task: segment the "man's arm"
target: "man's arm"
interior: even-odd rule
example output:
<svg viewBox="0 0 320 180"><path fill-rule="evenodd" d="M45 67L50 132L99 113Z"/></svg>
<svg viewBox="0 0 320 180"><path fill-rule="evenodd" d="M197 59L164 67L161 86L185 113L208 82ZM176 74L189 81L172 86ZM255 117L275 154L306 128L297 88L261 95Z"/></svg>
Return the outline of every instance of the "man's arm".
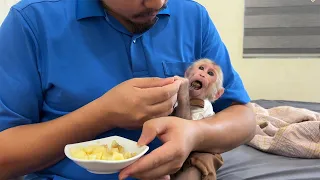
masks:
<svg viewBox="0 0 320 180"><path fill-rule="evenodd" d="M1 152L0 156L0 179L7 179L44 169L64 158L64 154L63 150L66 144L84 141L93 139L97 136L115 127L129 129L136 128L140 128L144 122L152 117L166 116L171 113L172 104L176 99L176 95L181 82L174 82L174 78L135 78L120 84L110 90L105 94L88 104L64 116L52 118L47 122L43 122L42 114L47 89L43 89L46 77L43 77L41 62L46 60L41 58L41 53L37 39L37 31L24 13L12 8L0 29L0 50L1 54L0 63L0 146ZM117 102L120 102L122 108L119 108ZM129 108L131 111L123 111Z"/></svg>
<svg viewBox="0 0 320 180"><path fill-rule="evenodd" d="M233 149L249 141L253 138L255 129L255 124L254 115L252 109L249 104L245 105L235 104L225 109L213 116L196 122L199 130L198 134L199 140L197 143L195 151L202 151L214 153L222 153Z"/></svg>
<svg viewBox="0 0 320 180"><path fill-rule="evenodd" d="M17 126L0 132L0 148L2 152L0 155L0 179L8 179L34 172L43 169L52 165L64 158L64 148L66 144L79 142L93 139L98 135L106 130L111 129L111 127L102 127L100 122L102 118L98 103L95 101L69 114L48 122Z"/></svg>
<svg viewBox="0 0 320 180"><path fill-rule="evenodd" d="M255 126L252 126L253 122L251 109L244 105L233 105L214 116L202 120L192 121L176 117L165 117L153 119L146 122L143 127L142 133L138 142L139 145L144 145L148 144L157 136L163 143L163 145L141 158L136 162L122 170L119 175L120 179L124 179L129 176L141 179L156 179L168 174L173 174L177 172L190 154L191 151L209 152L214 154L224 152L234 148L250 139Z"/></svg>
<svg viewBox="0 0 320 180"><path fill-rule="evenodd" d="M101 112L97 101L91 103L67 115L51 121L39 124L42 105L43 101L40 76L38 72L37 64L38 54L37 42L33 32L21 14L12 8L0 29L0 50L1 54L0 63L0 151L0 179L7 179L33 172L47 167L62 159L64 155L63 149L66 144L78 142L92 139L102 132L112 128L101 126Z"/></svg>

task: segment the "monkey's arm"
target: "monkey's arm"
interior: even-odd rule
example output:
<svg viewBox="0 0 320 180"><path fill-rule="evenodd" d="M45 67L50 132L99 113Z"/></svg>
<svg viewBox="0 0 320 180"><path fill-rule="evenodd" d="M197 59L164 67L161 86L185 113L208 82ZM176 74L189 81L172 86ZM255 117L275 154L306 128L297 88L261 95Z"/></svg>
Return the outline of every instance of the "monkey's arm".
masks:
<svg viewBox="0 0 320 180"><path fill-rule="evenodd" d="M185 102L178 103L178 105L174 110L173 114L171 115L176 116L184 119L191 120L192 120L190 105L190 102L189 101L185 101Z"/></svg>
<svg viewBox="0 0 320 180"><path fill-rule="evenodd" d="M190 120L192 119L191 112L190 104L189 91L189 80L185 78L182 78L178 76L175 76L175 79L181 81L181 84L178 92L178 96L177 99L178 105L174 110L172 114L174 116L180 117L181 118Z"/></svg>
<svg viewBox="0 0 320 180"><path fill-rule="evenodd" d="M254 114L250 104L243 105L235 104L212 116L204 119L200 121L194 121L197 125L198 135L199 140L195 147L194 151L208 152L213 153L222 153L233 149L249 141L253 138L256 126L254 118Z"/></svg>

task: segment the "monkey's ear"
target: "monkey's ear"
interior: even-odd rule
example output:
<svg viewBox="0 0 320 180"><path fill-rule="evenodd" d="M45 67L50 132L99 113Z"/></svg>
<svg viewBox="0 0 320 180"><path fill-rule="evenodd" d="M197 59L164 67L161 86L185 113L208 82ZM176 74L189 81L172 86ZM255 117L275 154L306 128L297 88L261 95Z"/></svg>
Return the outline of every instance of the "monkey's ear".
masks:
<svg viewBox="0 0 320 180"><path fill-rule="evenodd" d="M216 100L220 98L223 94L224 92L224 88L220 88L216 94L215 93L214 97Z"/></svg>

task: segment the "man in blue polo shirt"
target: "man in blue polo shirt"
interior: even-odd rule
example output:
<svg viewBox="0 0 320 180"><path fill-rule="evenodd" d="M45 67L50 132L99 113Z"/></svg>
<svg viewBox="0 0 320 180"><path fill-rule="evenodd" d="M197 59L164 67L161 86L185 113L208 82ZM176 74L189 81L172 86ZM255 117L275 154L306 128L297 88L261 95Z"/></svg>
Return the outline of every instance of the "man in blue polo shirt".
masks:
<svg viewBox="0 0 320 180"><path fill-rule="evenodd" d="M251 138L255 127L251 109L246 105L250 100L239 76L232 66L226 48L221 39L205 8L196 2L184 0L31 0L23 0L12 7L0 29L0 140L1 144L0 165L0 180L27 174L27 179L113 179L131 177L142 179L156 179L177 171L191 151L206 151L220 153L233 149ZM171 79L176 75L183 76L185 70L193 61L204 57L212 59L221 66L224 73L224 95L213 106L217 115L201 121L191 121L169 116L176 100L181 82ZM92 174L64 157L63 149L66 144L111 136L118 135L149 145L153 151L118 174L104 175Z"/></svg>

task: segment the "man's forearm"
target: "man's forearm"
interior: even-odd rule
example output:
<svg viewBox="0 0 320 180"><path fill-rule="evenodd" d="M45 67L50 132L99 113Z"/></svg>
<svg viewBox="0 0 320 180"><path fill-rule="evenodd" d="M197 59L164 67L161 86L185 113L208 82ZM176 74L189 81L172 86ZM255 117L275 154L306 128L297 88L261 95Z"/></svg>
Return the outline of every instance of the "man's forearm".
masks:
<svg viewBox="0 0 320 180"><path fill-rule="evenodd" d="M255 125L254 114L250 105L234 105L220 112L213 116L196 122L199 130L198 136L199 141L195 148L195 151L202 151L214 153L222 153L233 149L251 140L253 137L255 130Z"/></svg>
<svg viewBox="0 0 320 180"><path fill-rule="evenodd" d="M40 170L56 163L64 157L64 147L66 144L89 140L101 133L108 128L99 125L99 121L102 117L99 111L99 106L95 101L69 114L48 122L21 126L11 128L0 133L0 148L2 153L0 155L0 179L7 179L33 172Z"/></svg>

